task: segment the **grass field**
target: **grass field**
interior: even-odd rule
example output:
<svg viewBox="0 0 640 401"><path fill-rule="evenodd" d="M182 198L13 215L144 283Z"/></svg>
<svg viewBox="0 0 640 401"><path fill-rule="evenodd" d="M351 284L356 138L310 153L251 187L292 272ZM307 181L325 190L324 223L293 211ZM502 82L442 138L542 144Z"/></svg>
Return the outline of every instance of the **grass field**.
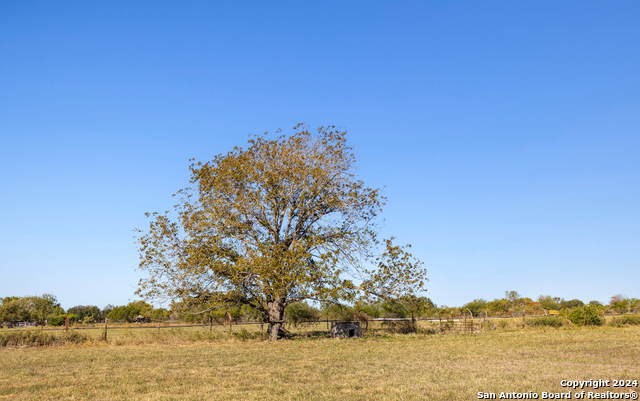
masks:
<svg viewBox="0 0 640 401"><path fill-rule="evenodd" d="M372 399L439 400L477 400L476 392L566 392L559 380L618 379L640 380L640 327L615 328L606 326L598 328L500 330L475 336L453 335L405 335L346 340L318 339L286 340L275 343L251 340L245 341L208 334L204 328L166 331L159 336L152 330L112 330L113 338L109 343L93 342L81 345L0 350L0 399L24 400L75 399L123 400L128 399L267 399L288 400L311 399L362 400ZM619 392L624 390L609 388L604 390Z"/></svg>

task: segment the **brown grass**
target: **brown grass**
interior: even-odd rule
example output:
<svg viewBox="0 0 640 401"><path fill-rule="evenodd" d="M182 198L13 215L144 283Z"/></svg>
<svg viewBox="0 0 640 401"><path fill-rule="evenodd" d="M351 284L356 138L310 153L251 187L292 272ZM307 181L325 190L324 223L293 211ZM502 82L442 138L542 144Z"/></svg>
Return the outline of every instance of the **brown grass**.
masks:
<svg viewBox="0 0 640 401"><path fill-rule="evenodd" d="M640 380L640 327L606 328L509 329L474 336L450 335L443 336L405 335L348 340L315 339L282 341L275 343L251 340L243 341L219 335L210 335L202 328L167 331L160 335L154 330L113 331L110 343L95 341L87 345L0 350L0 399L102 399L106 400L155 399L250 399L296 400L307 399L366 400L370 399L461 400L477 399L476 392L567 392L558 383L563 379L623 379Z"/></svg>

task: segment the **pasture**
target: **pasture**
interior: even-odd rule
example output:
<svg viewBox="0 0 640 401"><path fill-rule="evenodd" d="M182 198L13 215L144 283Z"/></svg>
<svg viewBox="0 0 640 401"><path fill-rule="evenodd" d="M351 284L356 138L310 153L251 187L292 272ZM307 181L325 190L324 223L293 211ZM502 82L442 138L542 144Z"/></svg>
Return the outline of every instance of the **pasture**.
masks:
<svg viewBox="0 0 640 401"><path fill-rule="evenodd" d="M274 343L256 340L246 340L220 333L208 333L208 327L176 329L130 329L110 330L108 342L92 341L79 345L53 347L0 349L0 399L24 400L83 399L125 400L130 399L154 400L247 399L297 400L302 399L375 400L466 400L477 399L477 392L566 392L559 380L618 379L640 380L640 327L603 327L594 328L499 329L478 335L432 335L420 334L377 336L346 340L318 338L284 340ZM602 389L619 392L619 388Z"/></svg>

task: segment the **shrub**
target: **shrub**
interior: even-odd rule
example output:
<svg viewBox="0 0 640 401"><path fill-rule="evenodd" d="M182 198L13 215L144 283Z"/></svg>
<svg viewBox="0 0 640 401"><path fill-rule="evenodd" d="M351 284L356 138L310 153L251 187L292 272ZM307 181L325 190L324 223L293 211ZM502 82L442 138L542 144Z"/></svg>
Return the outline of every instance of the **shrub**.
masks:
<svg viewBox="0 0 640 401"><path fill-rule="evenodd" d="M27 347L50 346L69 344L77 344L87 341L87 336L76 331L70 331L59 336L49 333L33 330L26 330L24 331L17 331L5 333L0 333L0 347L7 347L11 346L20 347Z"/></svg>
<svg viewBox="0 0 640 401"><path fill-rule="evenodd" d="M164 308L156 308L158 309L153 309L151 312L151 318L154 320L159 320L168 318L170 315L170 311L169 311Z"/></svg>
<svg viewBox="0 0 640 401"><path fill-rule="evenodd" d="M185 323L190 323L188 324L196 323L197 317L197 315L189 314L187 314L182 317L182 318Z"/></svg>
<svg viewBox="0 0 640 401"><path fill-rule="evenodd" d="M151 305L143 301L137 301L135 302L131 302L125 306L121 306L113 307L106 316L109 320L128 320L135 319L137 315L148 316L153 308Z"/></svg>
<svg viewBox="0 0 640 401"><path fill-rule="evenodd" d="M485 313L486 309L488 309L487 303L486 300L482 299L474 299L474 300L462 306L462 310L466 312L467 308L476 318L480 313Z"/></svg>
<svg viewBox="0 0 640 401"><path fill-rule="evenodd" d="M58 340L53 344L77 344L82 343L88 341L88 337L84 334L77 331L69 331L56 339Z"/></svg>
<svg viewBox="0 0 640 401"><path fill-rule="evenodd" d="M615 318L611 323L611 325L615 326L620 327L624 325L640 325L640 316L638 315L623 315L623 316Z"/></svg>
<svg viewBox="0 0 640 401"><path fill-rule="evenodd" d="M84 321L86 317L96 317L100 315L100 310L97 306L87 305L88 306L81 305L80 305L67 309L67 313L71 315L72 314L78 316L78 321Z"/></svg>
<svg viewBox="0 0 640 401"><path fill-rule="evenodd" d="M318 321L321 317L321 311L311 306L304 302L297 302L290 305L286 307L286 313L287 321L291 323L296 327L302 326L306 324L312 324L312 322Z"/></svg>
<svg viewBox="0 0 640 401"><path fill-rule="evenodd" d="M416 332L416 326L413 321L408 320L404 320L394 321L387 320L382 322L382 328L392 333L402 334L406 334Z"/></svg>
<svg viewBox="0 0 640 401"><path fill-rule="evenodd" d="M45 294L40 297L36 296L18 297L13 296L0 298L0 321L43 321L46 316L64 313L58 302L56 297L50 294Z"/></svg>
<svg viewBox="0 0 640 401"><path fill-rule="evenodd" d="M236 338L242 341L245 341L251 339L256 339L265 340L269 337L267 333L260 332L258 331L254 332L250 332L244 328L243 328L238 332L233 332L232 335Z"/></svg>
<svg viewBox="0 0 640 401"><path fill-rule="evenodd" d="M351 321L354 319L354 315L358 312L354 308L338 305L333 304L325 308L324 312L329 314L330 319L336 320L347 321Z"/></svg>
<svg viewBox="0 0 640 401"><path fill-rule="evenodd" d="M557 328L563 326L564 322L564 319L552 317L539 317L537 318L530 319L526 321L527 326L536 327L545 326Z"/></svg>
<svg viewBox="0 0 640 401"><path fill-rule="evenodd" d="M499 319L497 323L498 323L498 327L499 327L502 329L506 329L510 327L511 325L510 321L507 319Z"/></svg>
<svg viewBox="0 0 640 401"><path fill-rule="evenodd" d="M48 325L51 326L60 326L65 323L64 322L65 316L64 314L60 315L52 315L47 318Z"/></svg>
<svg viewBox="0 0 640 401"><path fill-rule="evenodd" d="M74 314L61 314L57 315L54 315L47 317L48 325L53 326L63 326L65 322L66 316L69 316L69 324L71 325L75 323L78 318L78 316Z"/></svg>
<svg viewBox="0 0 640 401"><path fill-rule="evenodd" d="M417 327L416 329L416 333L422 335L434 335L438 332L437 331L435 327L424 327L426 328Z"/></svg>
<svg viewBox="0 0 640 401"><path fill-rule="evenodd" d="M355 311L356 309L360 315L366 314L370 318L378 318L383 315L384 311L380 303L372 303L358 302L354 307Z"/></svg>
<svg viewBox="0 0 640 401"><path fill-rule="evenodd" d="M564 301L564 299L560 304L560 306L563 308L573 308L580 307L584 306L584 302L581 302L583 301L577 299L573 299L573 300Z"/></svg>
<svg viewBox="0 0 640 401"><path fill-rule="evenodd" d="M486 330L487 331L491 330L495 330L496 328L495 324L489 320L483 320L481 324L482 329Z"/></svg>
<svg viewBox="0 0 640 401"><path fill-rule="evenodd" d="M567 316L570 321L574 324L580 326L585 325L602 326L605 322L604 317L600 316L598 308L594 305L588 305L573 309Z"/></svg>

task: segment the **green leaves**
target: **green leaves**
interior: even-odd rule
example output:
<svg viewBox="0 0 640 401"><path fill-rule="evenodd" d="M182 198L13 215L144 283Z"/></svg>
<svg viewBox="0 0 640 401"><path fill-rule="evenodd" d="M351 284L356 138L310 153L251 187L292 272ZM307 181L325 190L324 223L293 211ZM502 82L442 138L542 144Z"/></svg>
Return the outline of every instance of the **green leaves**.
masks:
<svg viewBox="0 0 640 401"><path fill-rule="evenodd" d="M588 305L584 306L575 308L569 312L567 317L573 323L579 326L586 325L592 325L599 326L605 324L605 318L600 315L600 311L596 306L592 305Z"/></svg>
<svg viewBox="0 0 640 401"><path fill-rule="evenodd" d="M29 321L33 320L40 321L44 321L48 315L55 313L63 313L64 311L60 306L56 297L50 294L45 294L40 297L36 296L18 297L6 297L0 300L0 322L5 321Z"/></svg>
<svg viewBox="0 0 640 401"><path fill-rule="evenodd" d="M385 251L382 255L375 258L376 268L369 270L364 270L367 279L363 282L361 287L364 292L382 298L399 298L412 295L422 291L426 291L425 284L428 280L426 276L426 271L423 267L423 263L416 259L406 250L410 248L410 244L404 247L393 244L394 237L383 241L386 247Z"/></svg>
<svg viewBox="0 0 640 401"><path fill-rule="evenodd" d="M175 193L180 200L171 219L169 214L147 214L151 219L148 231L139 237L140 268L149 275L140 281L138 293L149 298L161 298L205 313L218 305L245 304L265 312L275 299L282 299L284 306L306 299L325 300L354 300L358 292L383 297L397 297L423 291L427 273L420 262L390 240L382 242L387 249L376 259L377 235L376 219L385 201L379 190L367 187L355 175L355 156L346 139L346 132L335 127L320 127L315 135L304 125L298 125L291 136L280 135L272 139L266 134L251 138L246 149L238 147L205 163L190 160L191 186Z"/></svg>

